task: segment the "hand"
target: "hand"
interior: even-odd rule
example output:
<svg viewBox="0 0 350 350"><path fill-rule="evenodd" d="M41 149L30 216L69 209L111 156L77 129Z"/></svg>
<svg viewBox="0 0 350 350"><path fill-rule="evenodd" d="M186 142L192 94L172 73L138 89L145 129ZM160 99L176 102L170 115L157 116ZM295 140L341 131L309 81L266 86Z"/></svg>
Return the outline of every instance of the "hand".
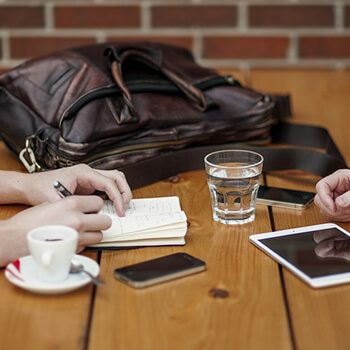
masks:
<svg viewBox="0 0 350 350"><path fill-rule="evenodd" d="M1 221L0 236L0 266L4 266L10 262L29 254L26 238L27 233L34 228L45 225L63 225L71 227L78 231L78 245L77 252L81 251L88 245L98 243L102 238L102 230L108 229L111 225L111 220L107 215L95 214L103 207L103 200L96 196L71 196L55 202L42 204L25 210L7 220Z"/></svg>
<svg viewBox="0 0 350 350"><path fill-rule="evenodd" d="M313 237L315 242L317 243L315 247L315 252L318 257L323 258L343 259L349 261L350 259L350 239L343 234L339 232L334 233L334 231L330 230L322 230L314 233Z"/></svg>
<svg viewBox="0 0 350 350"><path fill-rule="evenodd" d="M315 197L315 204L319 207L322 214L326 215L332 220L345 222L350 220L350 170L346 169L339 170L319 181L316 186L317 193Z"/></svg>
<svg viewBox="0 0 350 350"><path fill-rule="evenodd" d="M121 216L125 216L125 209L132 197L131 190L123 173L116 170L105 171L107 170L96 170L84 164L74 166L55 170L32 174L25 174L23 187L27 192L26 196L27 200L26 204L35 205L49 201L50 202L56 201L60 198L53 187L54 181L59 181L73 194L92 194L97 190L105 192L114 203L116 212Z"/></svg>

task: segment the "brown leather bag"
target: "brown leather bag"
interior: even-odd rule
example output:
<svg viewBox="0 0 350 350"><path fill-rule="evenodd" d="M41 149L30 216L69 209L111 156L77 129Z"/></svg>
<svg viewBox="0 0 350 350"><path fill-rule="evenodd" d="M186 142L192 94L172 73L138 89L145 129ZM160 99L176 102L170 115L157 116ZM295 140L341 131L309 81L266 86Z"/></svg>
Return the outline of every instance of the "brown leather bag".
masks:
<svg viewBox="0 0 350 350"><path fill-rule="evenodd" d="M263 94L242 86L235 78L221 76L214 71L196 64L190 51L176 46L146 42L132 43L113 42L69 49L31 60L0 76L0 133L3 140L20 158L29 171L58 168L84 162L93 167L104 169L125 169L130 175L137 170L131 166L150 159L153 167L156 160L167 157L162 167L170 165L176 152L182 149L192 149L209 145L228 148L228 143L268 143L271 138L271 129L279 117L289 113L288 98ZM143 164L144 173L150 171L149 165ZM132 188L146 183L138 180Z"/></svg>

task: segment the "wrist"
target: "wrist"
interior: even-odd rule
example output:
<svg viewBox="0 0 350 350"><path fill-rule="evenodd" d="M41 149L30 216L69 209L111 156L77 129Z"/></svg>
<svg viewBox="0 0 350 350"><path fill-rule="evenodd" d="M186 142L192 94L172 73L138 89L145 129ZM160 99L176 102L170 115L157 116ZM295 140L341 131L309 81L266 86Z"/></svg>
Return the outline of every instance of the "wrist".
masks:
<svg viewBox="0 0 350 350"><path fill-rule="evenodd" d="M6 266L9 263L17 259L18 257L23 256L28 254L28 249L25 241L25 236L21 235L21 236L18 235L19 231L18 227L18 223L16 224L11 217L10 219L0 221L0 238L1 242L0 247L0 267Z"/></svg>
<svg viewBox="0 0 350 350"><path fill-rule="evenodd" d="M28 194L27 179L26 179L29 174L25 174L17 172L11 171L6 171L3 177L0 173L1 178L0 182L1 190L1 196L0 198L1 204L13 204L17 203L24 204L30 204L28 198Z"/></svg>
<svg viewBox="0 0 350 350"><path fill-rule="evenodd" d="M35 187L36 182L34 178L33 179L33 174L24 173L21 173L17 174L17 183L16 187L17 199L16 203L19 203L27 205L35 205L34 201L33 200L33 193L35 193L34 187Z"/></svg>

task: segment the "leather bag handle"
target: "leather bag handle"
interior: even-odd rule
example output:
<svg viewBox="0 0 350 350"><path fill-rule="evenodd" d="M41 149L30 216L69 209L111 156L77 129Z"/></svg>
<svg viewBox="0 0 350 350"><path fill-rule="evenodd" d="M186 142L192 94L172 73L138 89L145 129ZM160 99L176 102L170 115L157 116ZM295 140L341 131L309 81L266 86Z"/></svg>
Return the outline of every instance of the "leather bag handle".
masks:
<svg viewBox="0 0 350 350"><path fill-rule="evenodd" d="M117 52L113 47L108 47L105 52L105 55L109 57L111 61L111 72L116 83L122 91L123 95L124 105L121 112L119 124L131 123L139 121L140 117L132 102L131 94L124 81L122 67L125 61L130 58L136 58L147 64L157 71L159 71L184 94L193 105L199 110L203 112L213 105L213 101L200 90L182 78L171 70L163 66L161 60L161 55L149 50L144 50L136 48L127 49L121 52Z"/></svg>

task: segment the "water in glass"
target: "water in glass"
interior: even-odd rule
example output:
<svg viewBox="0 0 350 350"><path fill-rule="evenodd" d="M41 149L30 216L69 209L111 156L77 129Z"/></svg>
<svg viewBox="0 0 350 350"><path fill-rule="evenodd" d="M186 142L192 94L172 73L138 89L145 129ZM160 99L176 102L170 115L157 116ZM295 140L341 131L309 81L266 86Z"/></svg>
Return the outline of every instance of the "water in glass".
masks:
<svg viewBox="0 0 350 350"><path fill-rule="evenodd" d="M234 169L223 169L213 168L209 174L207 174L210 193L212 198L213 214L214 220L218 221L225 224L243 224L254 220L255 214L255 206L256 198L260 183L261 171L253 167L248 169L243 169L241 173Z"/></svg>

